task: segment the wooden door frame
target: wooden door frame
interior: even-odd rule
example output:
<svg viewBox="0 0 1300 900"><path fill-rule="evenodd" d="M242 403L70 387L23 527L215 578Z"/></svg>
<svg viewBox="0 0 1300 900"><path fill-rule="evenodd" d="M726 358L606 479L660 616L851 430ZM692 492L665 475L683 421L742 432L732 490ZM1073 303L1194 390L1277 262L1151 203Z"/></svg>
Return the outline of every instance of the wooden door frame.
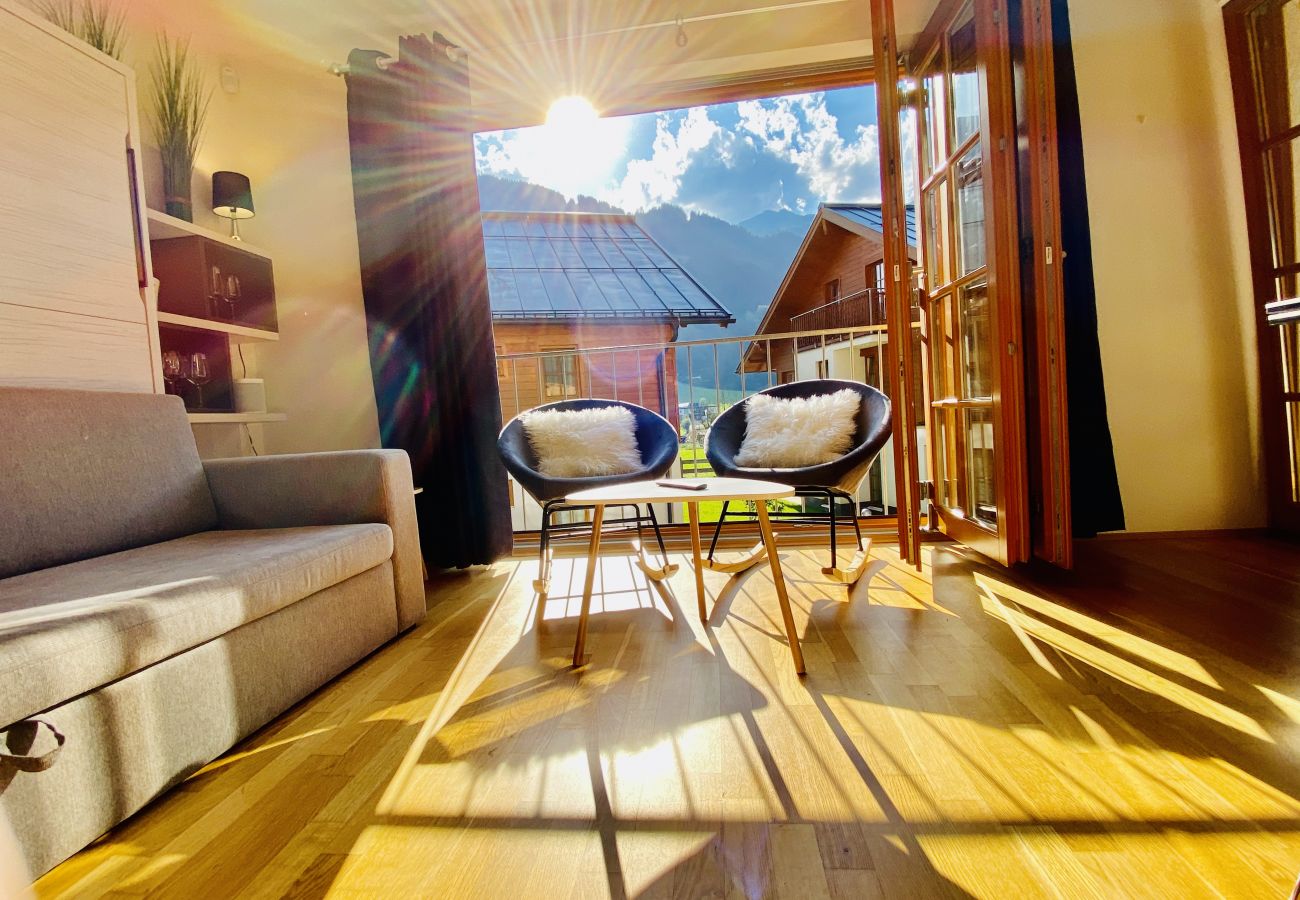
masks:
<svg viewBox="0 0 1300 900"><path fill-rule="evenodd" d="M1272 298L1276 289L1273 273L1272 227L1268 214L1268 190L1261 161L1266 142L1260 134L1250 39L1246 20L1247 14L1267 0L1231 0L1222 7L1239 144L1254 301L1253 305L1256 333L1261 435L1264 455L1269 527L1300 533L1300 505L1291 499L1290 449L1285 425L1286 399L1284 395L1280 332L1268 323L1262 298ZM1247 104L1240 101L1241 97L1250 98Z"/></svg>
<svg viewBox="0 0 1300 900"><path fill-rule="evenodd" d="M1032 372L1037 395L1026 398L1030 417L1028 435L1030 491L1039 504L1032 512L1032 540L1034 556L1067 569L1073 564L1073 536L1071 504L1062 235L1052 0L1020 0L1019 26L1025 62L1021 70L1024 118L1018 137L1021 179L1021 235L1027 254L1022 267L1027 364Z"/></svg>
<svg viewBox="0 0 1300 900"><path fill-rule="evenodd" d="M899 122L901 103L898 87L898 54L893 0L871 0L870 8L874 59L880 168L884 258L888 365L897 374L892 426L900 556L919 570L922 565L920 529L920 490L914 406L909 397L917 361L912 357L911 312L912 279L906 224L906 207Z"/></svg>

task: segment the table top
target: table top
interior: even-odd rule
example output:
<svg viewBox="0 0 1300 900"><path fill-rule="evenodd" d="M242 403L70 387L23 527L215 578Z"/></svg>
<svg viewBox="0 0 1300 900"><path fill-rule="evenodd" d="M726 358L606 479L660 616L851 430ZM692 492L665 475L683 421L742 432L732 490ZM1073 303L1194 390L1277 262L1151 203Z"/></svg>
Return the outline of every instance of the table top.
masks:
<svg viewBox="0 0 1300 900"><path fill-rule="evenodd" d="M579 491L565 497L566 503L596 505L605 505L643 503L686 503L722 500L767 500L788 498L796 495L793 487L773 482L733 478L707 478L697 480L707 485L704 490L692 490L659 486L655 481L640 481Z"/></svg>

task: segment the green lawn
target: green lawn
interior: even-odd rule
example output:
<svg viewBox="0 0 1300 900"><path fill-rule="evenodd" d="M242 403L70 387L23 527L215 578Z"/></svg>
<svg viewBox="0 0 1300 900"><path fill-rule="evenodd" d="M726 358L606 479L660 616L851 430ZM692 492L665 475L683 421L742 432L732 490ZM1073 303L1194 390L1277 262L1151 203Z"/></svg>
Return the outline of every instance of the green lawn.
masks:
<svg viewBox="0 0 1300 900"><path fill-rule="evenodd" d="M683 444L678 455L682 463L683 477L712 477L714 474L707 462L704 449ZM716 522L721 514L723 501L706 501L699 504L701 522ZM799 508L796 504L785 501L773 501L780 504L780 508L792 511ZM730 511L735 512L740 508L740 504L733 504ZM692 467L693 462L698 468Z"/></svg>

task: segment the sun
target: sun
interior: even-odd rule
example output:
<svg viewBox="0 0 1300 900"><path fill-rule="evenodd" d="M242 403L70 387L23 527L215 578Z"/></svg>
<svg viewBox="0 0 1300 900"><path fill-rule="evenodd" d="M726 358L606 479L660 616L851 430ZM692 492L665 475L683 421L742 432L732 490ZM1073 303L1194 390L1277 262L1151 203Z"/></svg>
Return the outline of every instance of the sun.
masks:
<svg viewBox="0 0 1300 900"><path fill-rule="evenodd" d="M588 100L575 94L557 98L549 108L544 124L501 134L500 153L503 165L526 180L558 191L571 199L580 195L598 196L620 177L619 166L627 157L627 140L630 121L626 118L602 118Z"/></svg>
<svg viewBox="0 0 1300 900"><path fill-rule="evenodd" d="M549 108L545 122L547 128L570 133L582 133L592 128L599 118L598 114L590 102L581 96L570 95L556 99Z"/></svg>

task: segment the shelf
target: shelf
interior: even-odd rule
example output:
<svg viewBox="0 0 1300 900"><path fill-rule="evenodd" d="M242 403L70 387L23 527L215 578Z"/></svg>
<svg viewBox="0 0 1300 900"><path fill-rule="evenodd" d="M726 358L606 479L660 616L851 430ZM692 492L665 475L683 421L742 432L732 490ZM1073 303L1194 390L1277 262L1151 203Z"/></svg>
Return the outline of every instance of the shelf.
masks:
<svg viewBox="0 0 1300 900"><path fill-rule="evenodd" d="M158 320L160 324L185 327L199 330L226 334L236 343L267 341L279 341L279 336L277 332L238 324L194 317L174 313L158 311Z"/></svg>
<svg viewBox="0 0 1300 900"><path fill-rule="evenodd" d="M283 422L287 420L287 415L283 413L265 412L252 413L224 412L202 412L198 413L190 412L187 416L191 424L257 424Z"/></svg>
<svg viewBox="0 0 1300 900"><path fill-rule="evenodd" d="M154 209L147 209L150 240L161 240L194 236L200 236L238 250L271 260L271 253L245 242L232 240L228 235L181 220Z"/></svg>

